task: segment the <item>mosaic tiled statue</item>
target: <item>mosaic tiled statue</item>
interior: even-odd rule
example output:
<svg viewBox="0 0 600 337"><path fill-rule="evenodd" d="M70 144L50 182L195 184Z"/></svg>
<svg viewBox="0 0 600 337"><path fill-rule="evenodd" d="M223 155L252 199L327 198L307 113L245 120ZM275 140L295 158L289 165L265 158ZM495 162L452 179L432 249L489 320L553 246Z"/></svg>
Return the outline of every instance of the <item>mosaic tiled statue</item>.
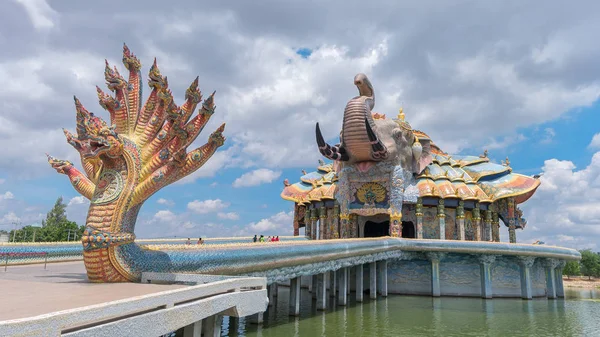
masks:
<svg viewBox="0 0 600 337"><path fill-rule="evenodd" d="M343 162L347 164L356 164L362 170L368 169L373 163L386 161L394 165L399 165L409 172L421 173L432 161L428 140L419 141L410 127L405 123L386 118L382 115L372 113L375 103L375 93L372 85L365 74L357 74L354 79L354 83L358 89L359 95L351 99L347 104L344 110L343 123L339 144L332 146L326 143L321 133L318 122L316 126L316 137L320 153L329 159Z"/></svg>
<svg viewBox="0 0 600 337"><path fill-rule="evenodd" d="M93 282L118 282L139 280L142 271L153 270L173 271L175 262L159 251L148 251L136 246L134 229L138 213L145 200L162 188L192 173L204 165L207 161L224 142L223 132L224 124L211 134L206 144L188 152L188 147L195 140L214 112L214 92L203 101L196 78L186 91L184 105L175 105L166 77L162 76L155 62L150 68L148 84L152 91L142 106L142 91L141 64L125 45L123 52L123 62L129 73L128 81L106 62L105 77L108 86L114 97L97 88L100 105L110 113L110 124L86 110L79 100L75 97L76 119L76 135L64 130L68 142L79 152L84 172L80 172L72 163L48 156L49 164L60 173L67 175L75 189L90 201L85 230L82 239L84 250L84 261L89 280ZM191 116L201 102L198 114Z"/></svg>

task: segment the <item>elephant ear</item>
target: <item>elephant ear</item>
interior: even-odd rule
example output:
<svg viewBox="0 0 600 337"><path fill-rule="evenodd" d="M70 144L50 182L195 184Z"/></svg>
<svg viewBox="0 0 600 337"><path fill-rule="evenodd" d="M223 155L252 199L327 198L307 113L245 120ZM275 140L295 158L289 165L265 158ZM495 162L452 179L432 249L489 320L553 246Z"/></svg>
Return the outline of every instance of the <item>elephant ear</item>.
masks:
<svg viewBox="0 0 600 337"><path fill-rule="evenodd" d="M427 139L418 139L422 147L422 152L418 159L413 156L412 164L414 172L418 174L422 173L425 168L433 162L433 158L431 150L431 140Z"/></svg>

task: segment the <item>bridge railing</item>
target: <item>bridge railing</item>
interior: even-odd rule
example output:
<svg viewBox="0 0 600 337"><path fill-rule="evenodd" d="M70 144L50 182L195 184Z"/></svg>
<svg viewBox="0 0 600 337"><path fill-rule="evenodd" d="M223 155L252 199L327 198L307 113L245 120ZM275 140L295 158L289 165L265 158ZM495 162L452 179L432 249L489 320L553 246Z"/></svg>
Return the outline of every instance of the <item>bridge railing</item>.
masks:
<svg viewBox="0 0 600 337"><path fill-rule="evenodd" d="M160 336L215 315L223 315L237 317L244 317L265 311L268 303L266 278L250 277L226 279L137 297L51 313L29 318L4 321L0 321L0 336L67 336L74 337L97 336Z"/></svg>
<svg viewBox="0 0 600 337"><path fill-rule="evenodd" d="M47 267L48 257L48 252L16 252L4 253L0 252L0 258L4 263L4 271L7 271L8 263L9 265L9 260L14 264L18 263L19 261L27 263L29 261L36 258L42 258L44 263L44 269L48 268Z"/></svg>

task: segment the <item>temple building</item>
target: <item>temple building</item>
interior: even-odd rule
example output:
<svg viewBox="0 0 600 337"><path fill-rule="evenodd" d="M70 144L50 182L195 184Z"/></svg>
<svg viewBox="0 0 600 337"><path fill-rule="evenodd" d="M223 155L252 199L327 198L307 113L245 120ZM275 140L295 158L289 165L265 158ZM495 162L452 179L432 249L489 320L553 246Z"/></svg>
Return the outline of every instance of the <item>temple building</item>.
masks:
<svg viewBox="0 0 600 337"><path fill-rule="evenodd" d="M540 184L538 177L531 177L512 172L508 158L501 164L491 163L486 152L478 156L466 156L450 155L441 150L425 132L412 129L404 119L402 109L395 121L403 128L412 132L416 143L427 144L431 157L430 162L420 173L395 172L393 167L375 164L366 169L350 168L339 162L327 163L321 160L316 170L308 173L303 170L300 181L292 184L285 180L281 198L294 202L294 235L299 236L300 228L305 227L305 236L311 239L328 239L391 236L407 238L482 241L500 241L500 220L508 229L510 242L516 243L516 229L524 229L526 224L518 205L528 200L534 193ZM374 118L385 118L384 115L374 114Z"/></svg>

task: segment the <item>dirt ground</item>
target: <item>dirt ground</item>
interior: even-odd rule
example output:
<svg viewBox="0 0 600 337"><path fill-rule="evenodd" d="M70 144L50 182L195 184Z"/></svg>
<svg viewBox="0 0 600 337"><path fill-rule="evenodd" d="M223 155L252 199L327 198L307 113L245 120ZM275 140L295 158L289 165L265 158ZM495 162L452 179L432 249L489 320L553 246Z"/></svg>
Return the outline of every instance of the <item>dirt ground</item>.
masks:
<svg viewBox="0 0 600 337"><path fill-rule="evenodd" d="M600 279L595 279L593 278L589 281L587 277L582 278L576 277L571 277L569 280L567 277L563 277L563 283L564 287L579 288L600 288Z"/></svg>

